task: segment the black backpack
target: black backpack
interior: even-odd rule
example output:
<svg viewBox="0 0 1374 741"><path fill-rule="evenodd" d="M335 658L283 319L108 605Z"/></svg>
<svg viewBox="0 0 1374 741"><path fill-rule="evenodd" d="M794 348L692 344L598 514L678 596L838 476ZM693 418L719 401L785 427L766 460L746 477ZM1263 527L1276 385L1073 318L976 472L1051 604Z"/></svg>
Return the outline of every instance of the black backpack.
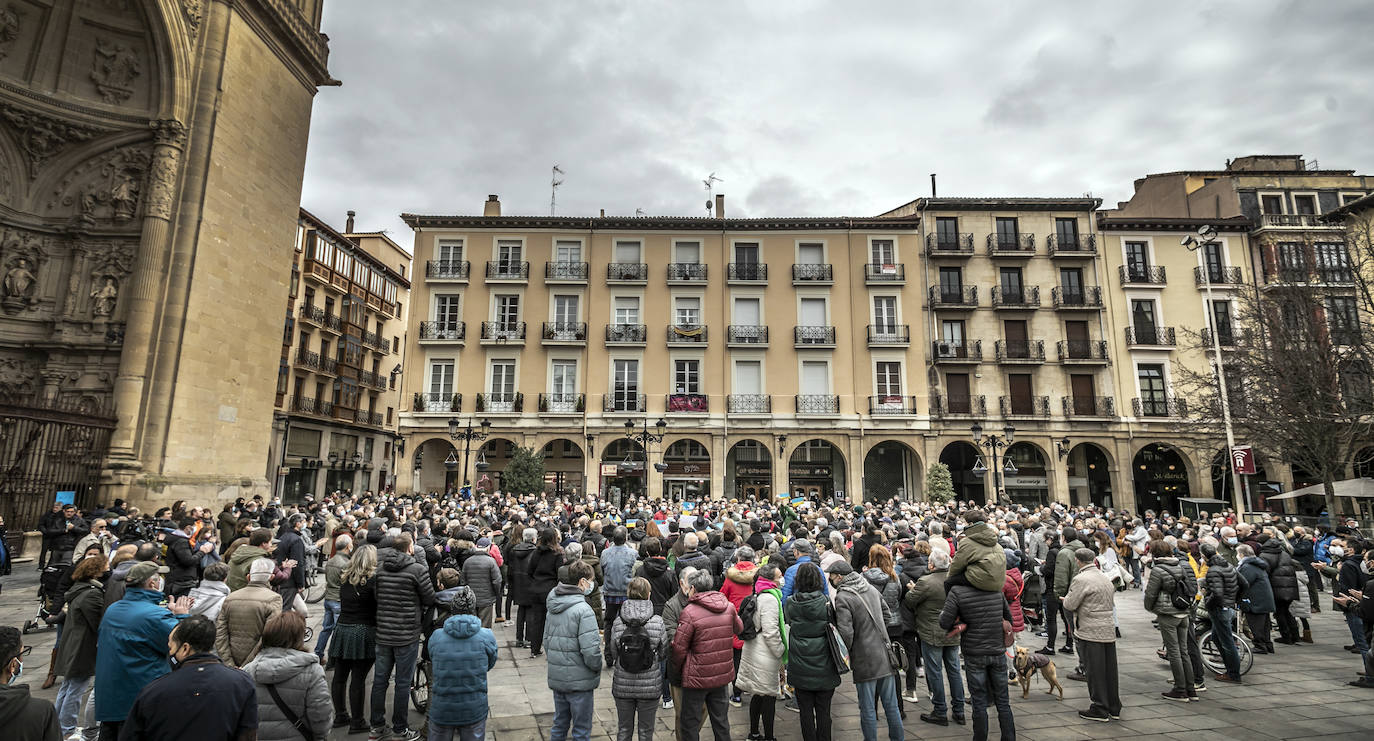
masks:
<svg viewBox="0 0 1374 741"><path fill-rule="evenodd" d="M1170 575L1174 582L1173 588L1170 596L1170 600L1173 607L1179 610L1188 610L1193 606L1194 602L1195 594L1189 593L1184 573L1180 570L1177 574L1165 570L1165 573ZM1190 567L1181 563L1181 568L1190 568Z"/></svg>
<svg viewBox="0 0 1374 741"><path fill-rule="evenodd" d="M743 627L738 634L738 639L746 641L758 636L759 631L756 618L757 610L757 594L750 594L741 602L738 612Z"/></svg>
<svg viewBox="0 0 1374 741"><path fill-rule="evenodd" d="M620 668L635 674L643 673L657 666L657 658L645 625L647 620L632 620L625 622L625 629L617 640L617 662Z"/></svg>

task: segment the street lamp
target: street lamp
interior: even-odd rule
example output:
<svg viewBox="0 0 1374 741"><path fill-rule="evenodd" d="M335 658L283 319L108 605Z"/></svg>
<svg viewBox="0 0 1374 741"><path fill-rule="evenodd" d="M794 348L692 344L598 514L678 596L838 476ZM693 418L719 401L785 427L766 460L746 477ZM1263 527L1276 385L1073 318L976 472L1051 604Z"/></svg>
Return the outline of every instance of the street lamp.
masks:
<svg viewBox="0 0 1374 741"><path fill-rule="evenodd" d="M1002 429L1003 435L983 434L983 427L975 422L971 427L974 444L988 451L992 458L991 470L994 474L994 482L995 496L1000 504L1006 500L1002 477L1004 472L1008 476L1016 474L1018 470L1011 459L1003 457L1002 451L1013 443L1015 428L1009 424ZM990 469L980 456L972 470L976 473L981 473Z"/></svg>
<svg viewBox="0 0 1374 741"><path fill-rule="evenodd" d="M644 449L644 459L646 470L649 463L649 448L651 444L660 444L666 435L667 422L661 417L654 425L656 432L649 432L647 417L642 419L642 430L636 430L633 420L625 420L626 439L639 443ZM657 463L655 468L659 473L663 473L667 467L665 463Z"/></svg>
<svg viewBox="0 0 1374 741"><path fill-rule="evenodd" d="M468 478L468 464L471 442L476 441L483 441L487 439L491 424L489 420L483 418L478 429L474 429L472 417L468 419L465 428L456 417L450 419L448 423L448 434L453 441L464 440L463 475L463 486L467 486L471 483ZM450 457L454 457L451 452Z"/></svg>
<svg viewBox="0 0 1374 741"><path fill-rule="evenodd" d="M1242 478L1236 471L1232 456L1235 449L1235 442L1230 411L1229 394L1225 378L1224 363L1221 347L1219 330L1215 323L1215 316L1212 310L1213 302L1210 274L1204 262L1204 246L1218 244L1215 228L1205 224L1198 229L1196 237L1190 234L1181 240L1182 245L1196 253L1204 287L1204 315L1207 326L1211 329L1212 343L1222 416L1227 445L1226 464L1231 472L1233 487L1233 505L1239 518L1243 521L1245 510L1245 501Z"/></svg>

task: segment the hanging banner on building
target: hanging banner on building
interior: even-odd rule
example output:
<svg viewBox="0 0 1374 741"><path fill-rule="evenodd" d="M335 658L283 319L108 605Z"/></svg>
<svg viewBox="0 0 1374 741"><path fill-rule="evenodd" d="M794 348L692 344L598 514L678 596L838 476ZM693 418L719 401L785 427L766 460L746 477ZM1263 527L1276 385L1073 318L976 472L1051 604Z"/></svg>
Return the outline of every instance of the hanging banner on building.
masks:
<svg viewBox="0 0 1374 741"><path fill-rule="evenodd" d="M1242 475L1251 475L1256 473L1256 464L1252 446L1248 445L1236 445L1231 450L1231 456L1234 473Z"/></svg>

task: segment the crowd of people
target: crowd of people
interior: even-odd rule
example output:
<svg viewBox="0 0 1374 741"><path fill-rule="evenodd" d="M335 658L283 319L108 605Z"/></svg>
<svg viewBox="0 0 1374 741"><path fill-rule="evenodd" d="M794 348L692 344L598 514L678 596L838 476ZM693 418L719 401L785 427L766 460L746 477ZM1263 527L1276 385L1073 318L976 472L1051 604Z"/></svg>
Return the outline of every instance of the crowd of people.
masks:
<svg viewBox="0 0 1374 741"><path fill-rule="evenodd" d="M608 674L620 741L653 739L659 713L671 713L677 738L694 741L709 722L716 741L732 738L728 709L748 704L749 740L773 740L780 706L797 712L803 739L832 739L831 705L846 673L855 688L864 739L901 739L908 722L971 725L974 740L987 739L991 708L1003 740L1016 738L1009 683L1047 669L1057 655L1089 691L1080 718L1108 723L1119 718L1117 593L1136 588L1159 630L1159 655L1168 665L1167 700L1196 703L1208 681L1240 683L1239 635L1255 655L1314 642L1309 620L1325 591L1350 628L1350 650L1363 661L1350 685L1374 689L1369 627L1374 627L1374 593L1366 595L1374 548L1350 522L1323 524L1311 532L1272 516L1241 523L1230 511L1190 518L1061 504L1039 507L891 501L848 506L797 500L717 500L693 505L635 498L619 508L592 497L506 496L496 492L469 497L338 494L293 505L252 499L225 503L219 512L181 502L146 516L120 502L86 512L58 503L42 520L44 582L52 598L43 615L59 629L44 687L59 686L54 704L16 684L29 653L17 628L0 627L0 724L12 739L319 739L366 733L369 741L414 741L409 706L419 666L428 685L424 732L435 741L482 739L488 716L487 678L499 656L494 628L513 629L513 646L545 661L554 708L551 739L586 739L593 724L596 691ZM1205 619L1226 669L1213 674L1202 661L1198 635ZM318 563L326 585L321 607L307 607L303 594ZM310 646L306 616L318 609L324 621Z"/></svg>

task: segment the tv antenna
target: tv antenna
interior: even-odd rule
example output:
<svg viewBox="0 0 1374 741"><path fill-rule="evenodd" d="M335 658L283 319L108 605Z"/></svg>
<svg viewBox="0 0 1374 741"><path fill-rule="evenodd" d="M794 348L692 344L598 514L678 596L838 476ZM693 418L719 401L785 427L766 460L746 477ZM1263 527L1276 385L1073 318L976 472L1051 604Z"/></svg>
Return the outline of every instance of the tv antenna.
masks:
<svg viewBox="0 0 1374 741"><path fill-rule="evenodd" d="M712 215L714 208L714 200L713 187L715 182L724 182L723 179L719 178L712 172L702 181L708 196L705 205L708 217Z"/></svg>
<svg viewBox="0 0 1374 741"><path fill-rule="evenodd" d="M554 216L556 209L556 195L557 189L564 181L557 176L564 174L558 163L552 167L551 180L551 189L550 216Z"/></svg>
<svg viewBox="0 0 1374 741"><path fill-rule="evenodd" d="M635 211L635 216L638 217L643 217L645 213L642 208L637 208Z"/></svg>

